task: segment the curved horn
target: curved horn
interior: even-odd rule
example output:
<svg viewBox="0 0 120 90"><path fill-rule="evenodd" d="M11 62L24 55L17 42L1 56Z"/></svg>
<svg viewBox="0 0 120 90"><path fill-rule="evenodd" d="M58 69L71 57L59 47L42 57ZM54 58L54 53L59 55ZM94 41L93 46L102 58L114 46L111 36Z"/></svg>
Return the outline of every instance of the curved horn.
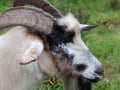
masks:
<svg viewBox="0 0 120 90"><path fill-rule="evenodd" d="M19 6L23 6L27 4L30 4L42 9L47 12L51 14L52 15L57 18L61 18L62 16L62 15L59 10L58 10L53 6L46 0L15 0L14 3L14 7Z"/></svg>
<svg viewBox="0 0 120 90"><path fill-rule="evenodd" d="M39 31L45 34L49 34L51 33L54 21L54 18L50 15L43 11L39 9L30 8L26 7L17 7L9 9L2 13L1 12L0 19L0 29L10 26L19 26L17 25L29 27Z"/></svg>

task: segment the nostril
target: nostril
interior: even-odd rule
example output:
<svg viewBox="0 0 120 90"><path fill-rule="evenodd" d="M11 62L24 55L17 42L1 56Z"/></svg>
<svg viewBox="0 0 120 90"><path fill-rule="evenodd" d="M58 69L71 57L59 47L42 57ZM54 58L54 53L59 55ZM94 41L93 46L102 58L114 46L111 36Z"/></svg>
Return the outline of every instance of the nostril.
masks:
<svg viewBox="0 0 120 90"><path fill-rule="evenodd" d="M103 68L99 68L94 72L99 75L104 75L104 71Z"/></svg>
<svg viewBox="0 0 120 90"><path fill-rule="evenodd" d="M75 69L78 71L84 71L86 69L86 65L84 64L79 64L75 66Z"/></svg>

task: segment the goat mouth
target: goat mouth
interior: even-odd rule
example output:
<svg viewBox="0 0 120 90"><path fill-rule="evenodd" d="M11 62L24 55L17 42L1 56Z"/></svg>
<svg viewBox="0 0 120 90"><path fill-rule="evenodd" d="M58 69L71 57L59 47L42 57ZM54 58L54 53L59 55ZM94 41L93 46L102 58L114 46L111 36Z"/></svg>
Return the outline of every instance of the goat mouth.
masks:
<svg viewBox="0 0 120 90"><path fill-rule="evenodd" d="M80 77L91 83L96 83L101 80L99 77L95 77L94 79L87 78L83 76L80 75L79 77Z"/></svg>
<svg viewBox="0 0 120 90"><path fill-rule="evenodd" d="M86 80L92 83L96 83L101 80L97 77L95 79L91 79L85 78Z"/></svg>
<svg viewBox="0 0 120 90"><path fill-rule="evenodd" d="M85 77L84 76L77 73L77 74L74 75L78 75L76 76L80 77L91 83L96 83L102 79L98 77L96 77L93 79L92 79Z"/></svg>

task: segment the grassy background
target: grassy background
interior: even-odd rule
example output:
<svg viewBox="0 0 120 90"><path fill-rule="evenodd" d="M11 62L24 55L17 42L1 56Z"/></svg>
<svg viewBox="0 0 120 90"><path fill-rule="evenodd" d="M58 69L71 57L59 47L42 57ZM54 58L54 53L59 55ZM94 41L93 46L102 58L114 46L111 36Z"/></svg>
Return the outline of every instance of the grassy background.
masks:
<svg viewBox="0 0 120 90"><path fill-rule="evenodd" d="M93 85L93 90L120 90L120 29L120 0L49 0L52 4L61 10L64 14L68 12L72 12L79 20L82 23L94 24L98 24L100 26L94 30L81 33L85 42L90 49L94 54L102 63L104 67L105 71L105 79L100 82ZM41 84L37 89L38 90L63 90L63 86L61 82L55 78L53 78L51 79L46 81ZM12 7L12 4L13 0L0 0L0 12L5 10L8 8Z"/></svg>

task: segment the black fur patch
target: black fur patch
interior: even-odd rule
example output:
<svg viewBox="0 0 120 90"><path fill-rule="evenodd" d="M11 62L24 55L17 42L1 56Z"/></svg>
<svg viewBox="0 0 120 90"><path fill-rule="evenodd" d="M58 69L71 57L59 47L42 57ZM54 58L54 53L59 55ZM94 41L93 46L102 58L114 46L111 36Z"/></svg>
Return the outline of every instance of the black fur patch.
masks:
<svg viewBox="0 0 120 90"><path fill-rule="evenodd" d="M65 29L67 28L64 26L60 26L56 24L54 24L52 33L51 34L47 36L47 41L49 44L51 50L55 48L54 47L58 46L60 44L65 44L71 42L73 42L73 38L75 35L75 33L71 31L66 31Z"/></svg>

